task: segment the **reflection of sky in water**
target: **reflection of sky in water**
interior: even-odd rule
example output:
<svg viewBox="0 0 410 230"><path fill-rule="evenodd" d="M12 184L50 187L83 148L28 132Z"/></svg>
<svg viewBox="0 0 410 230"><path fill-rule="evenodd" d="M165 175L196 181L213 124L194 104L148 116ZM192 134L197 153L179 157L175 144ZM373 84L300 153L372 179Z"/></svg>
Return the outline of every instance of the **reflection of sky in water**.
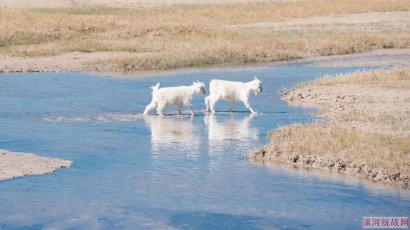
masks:
<svg viewBox="0 0 410 230"><path fill-rule="evenodd" d="M368 190L362 184L347 182L340 178L329 178L278 167L273 169L250 163L246 158L248 151L268 142L266 133L277 127L296 122L309 122L311 109L291 107L279 99L279 91L300 81L318 77L322 74L348 71L352 69L332 69L291 66L277 66L221 70L207 70L173 74L153 78L119 79L76 73L44 74L10 74L0 76L0 148L37 153L47 156L69 159L75 161L72 168L61 170L51 175L33 176L0 182L0 229L26 229L57 228L78 229L149 228L153 229L176 228L213 229L218 226L240 229L264 228L345 229L359 228L362 216L409 216L410 204L409 194L396 191ZM160 81L163 86L190 84L193 78L209 83L212 78L219 78L244 81L251 80L253 75L257 75L264 83L264 92L257 97L252 96L251 103L262 114L251 116L240 103L235 107L236 113L221 112L213 116L198 112L198 116L169 116L162 118L154 116L143 118L140 114L150 99L150 86ZM195 111L204 110L204 96L193 99ZM216 107L217 111L227 111L228 105L221 101ZM168 113L176 113L169 108Z"/></svg>

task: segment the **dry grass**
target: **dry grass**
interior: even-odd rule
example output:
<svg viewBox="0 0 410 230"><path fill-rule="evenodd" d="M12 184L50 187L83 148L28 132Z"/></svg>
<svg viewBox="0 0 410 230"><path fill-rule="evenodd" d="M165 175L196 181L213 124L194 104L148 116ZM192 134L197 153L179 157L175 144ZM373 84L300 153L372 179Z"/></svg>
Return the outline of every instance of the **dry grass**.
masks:
<svg viewBox="0 0 410 230"><path fill-rule="evenodd" d="M368 131L369 129L378 127L386 133L394 133L394 131L400 131L400 133L410 133L410 70L402 69L394 69L390 70L378 70L363 72L359 72L334 76L326 76L320 79L309 82L304 82L284 93L286 99L297 102L320 105L327 109L324 114L335 120L333 121L346 126L354 124Z"/></svg>
<svg viewBox="0 0 410 230"><path fill-rule="evenodd" d="M361 111L357 111L355 112L351 112L338 116L339 119L344 122L358 122L376 124L382 125L390 127L390 129L393 129L403 131L410 130L410 126L409 124L405 124L404 121L409 118L401 115L403 114L392 114L383 112L379 113L366 113Z"/></svg>
<svg viewBox="0 0 410 230"><path fill-rule="evenodd" d="M284 89L282 92L282 95L289 99L288 95L298 90L312 90L309 88L321 87L344 86L352 85L359 86L357 85L368 86L376 86L385 88L390 89L394 89L403 90L410 89L410 70L400 69L396 68L389 71L384 70L364 71L359 71L354 73L346 74L341 74L334 76L326 75L321 78L317 80L311 81L303 81L299 83L293 87Z"/></svg>
<svg viewBox="0 0 410 230"><path fill-rule="evenodd" d="M97 64L108 65L124 70L141 70L164 69L226 63L233 64L287 60L311 56L354 53L381 48L401 48L410 46L410 26L400 28L378 25L371 30L362 29L336 28L329 30L320 30L307 28L274 31L256 27L243 27L234 25L258 22L273 22L305 17L352 13L401 10L410 10L409 1L389 0L371 0L357 1L353 0L341 1L312 0L299 2L254 3L231 5L184 6L156 9L127 10L113 9L62 9L16 10L0 9L0 53L17 56L38 56L57 55L67 52L77 51L82 52L123 51L139 54L131 57L98 61Z"/></svg>
<svg viewBox="0 0 410 230"><path fill-rule="evenodd" d="M295 125L277 130L270 134L273 140L272 144L279 148L286 149L287 153L312 154L319 156L330 156L335 159L343 159L347 162L363 163L372 168L382 167L390 171L400 170L402 172L410 173L410 144L408 137L395 137L394 135L363 132L355 129L329 124L314 124L312 125Z"/></svg>
<svg viewBox="0 0 410 230"><path fill-rule="evenodd" d="M365 72L358 72L346 75L347 74L343 74L336 76L326 76L318 80L307 83L303 86L325 86L344 85L348 84L359 85L375 85L388 88L395 89L410 89L410 71L401 69L395 69L390 71L382 70L371 71Z"/></svg>

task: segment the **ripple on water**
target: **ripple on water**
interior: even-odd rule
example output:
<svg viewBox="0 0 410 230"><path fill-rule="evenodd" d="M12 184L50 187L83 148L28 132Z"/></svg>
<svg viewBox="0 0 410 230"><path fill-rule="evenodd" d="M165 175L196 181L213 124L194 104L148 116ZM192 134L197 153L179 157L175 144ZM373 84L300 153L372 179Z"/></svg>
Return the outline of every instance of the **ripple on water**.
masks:
<svg viewBox="0 0 410 230"><path fill-rule="evenodd" d="M107 114L94 115L72 116L74 117L66 116L46 116L42 118L44 121L48 122L52 122L56 123L61 122L113 122L117 121L126 122L131 122L139 119L143 119L144 116L140 113L136 114L132 114L112 113L105 113Z"/></svg>

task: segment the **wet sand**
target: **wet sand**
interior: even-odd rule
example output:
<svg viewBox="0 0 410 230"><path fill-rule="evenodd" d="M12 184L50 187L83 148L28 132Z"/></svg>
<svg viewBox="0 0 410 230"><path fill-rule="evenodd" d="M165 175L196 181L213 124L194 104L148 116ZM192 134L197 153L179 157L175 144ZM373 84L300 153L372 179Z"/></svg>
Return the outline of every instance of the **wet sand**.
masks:
<svg viewBox="0 0 410 230"><path fill-rule="evenodd" d="M45 174L55 172L57 169L69 167L72 165L72 161L59 159L57 158L42 157L32 153L12 152L5 150L0 150L0 180L10 179L23 176L38 174Z"/></svg>

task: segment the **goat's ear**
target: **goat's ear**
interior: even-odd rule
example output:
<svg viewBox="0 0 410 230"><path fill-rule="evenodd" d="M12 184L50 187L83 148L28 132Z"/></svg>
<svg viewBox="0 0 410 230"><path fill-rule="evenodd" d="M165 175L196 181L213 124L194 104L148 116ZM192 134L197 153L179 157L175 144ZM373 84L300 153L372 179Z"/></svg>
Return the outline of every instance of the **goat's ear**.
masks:
<svg viewBox="0 0 410 230"><path fill-rule="evenodd" d="M260 81L256 76L254 76L255 80Z"/></svg>

